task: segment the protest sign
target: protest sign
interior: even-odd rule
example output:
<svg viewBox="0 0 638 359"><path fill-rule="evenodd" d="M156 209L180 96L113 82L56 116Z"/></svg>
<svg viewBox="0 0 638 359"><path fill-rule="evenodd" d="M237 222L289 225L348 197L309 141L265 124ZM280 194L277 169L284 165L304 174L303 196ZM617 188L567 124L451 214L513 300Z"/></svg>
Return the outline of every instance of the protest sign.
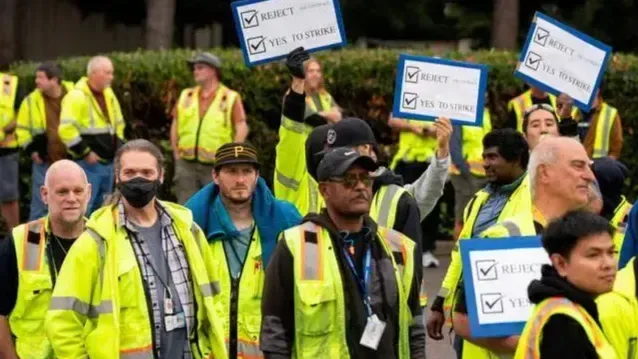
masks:
<svg viewBox="0 0 638 359"><path fill-rule="evenodd" d="M249 66L270 62L284 57L291 51L298 47L302 46L310 52L345 45L346 41L339 0L245 0L231 3L232 10L237 32L245 62Z"/></svg>
<svg viewBox="0 0 638 359"><path fill-rule="evenodd" d="M473 337L494 337L516 335L521 333L527 320L533 311L534 305L528 299L527 291L530 281L541 278L541 265L550 263L548 255L541 245L540 237L510 237L512 238L460 240L460 246L461 256L463 264L463 278L465 287L467 308L470 322L470 329Z"/></svg>
<svg viewBox="0 0 638 359"><path fill-rule="evenodd" d="M449 60L402 54L399 59L394 97L393 116L399 118L422 120L433 120L439 117L446 117L452 120L452 124L482 126L488 68L484 65L472 64Z"/></svg>
<svg viewBox="0 0 638 359"><path fill-rule="evenodd" d="M537 11L533 20L515 72L516 76L521 78L531 85L553 94L558 95L564 93L568 95L573 99L576 106L587 111L592 107L596 92L602 78L612 51L611 47Z"/></svg>

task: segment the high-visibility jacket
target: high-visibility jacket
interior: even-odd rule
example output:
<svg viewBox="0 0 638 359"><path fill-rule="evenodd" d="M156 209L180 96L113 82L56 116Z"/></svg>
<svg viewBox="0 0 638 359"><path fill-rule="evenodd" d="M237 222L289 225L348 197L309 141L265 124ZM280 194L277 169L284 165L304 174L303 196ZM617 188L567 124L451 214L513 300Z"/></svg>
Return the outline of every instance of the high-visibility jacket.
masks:
<svg viewBox="0 0 638 359"><path fill-rule="evenodd" d="M15 347L19 358L46 359L53 357L53 352L44 329L44 322L51 298L53 287L53 283L46 253L48 243L47 236L50 230L48 221L45 217L16 227L12 231L12 235L15 246L19 277L18 295L15 306L9 317L9 323L12 334L15 338Z"/></svg>
<svg viewBox="0 0 638 359"><path fill-rule="evenodd" d="M596 350L600 359L617 359L616 353L600 327L587 311L579 305L565 298L557 297L553 297L544 300L535 306L534 312L526 324L517 346L515 359L541 359L540 346L542 338L542 331L544 326L553 315L562 315L567 316L579 323Z"/></svg>
<svg viewBox="0 0 638 359"><path fill-rule="evenodd" d="M473 198L469 201L464 211L464 223L457 242L451 254L451 262L444 278L438 295L445 298L444 305L444 310L449 324L451 324L453 309L455 305L457 289L462 275L462 262L459 251L459 241L472 238L475 222L478 217L480 210L488 199L490 195L488 191L482 189L475 194ZM529 178L527 173L517 188L511 195L500 214L497 220L497 224L507 219L518 215L522 213L532 213L532 205ZM491 226L488 230L494 231Z"/></svg>
<svg viewBox="0 0 638 359"><path fill-rule="evenodd" d="M215 153L219 147L227 143L233 142L234 125L232 119L233 107L240 94L220 83L213 100L204 116L200 119L199 97L200 87L198 86L183 90L178 103L177 116L178 149L182 158L186 160L195 160L199 162L209 164L214 162Z"/></svg>
<svg viewBox="0 0 638 359"><path fill-rule="evenodd" d="M20 106L17 119L17 127L16 131L18 144L24 149L32 143L46 142L46 135L47 123L44 97L42 91L36 88L23 100ZM68 93L72 90L74 86L73 82L67 81L63 81L61 85Z"/></svg>
<svg viewBox="0 0 638 359"><path fill-rule="evenodd" d="M223 324L225 339L227 347L230 343L231 329L233 326L237 345L235 350L228 347L229 354L236 350L236 358L253 359L262 358L263 354L259 347L259 342L261 323L261 301L265 275L265 269L263 265L260 237L257 229L255 227L244 262L239 279L232 279L226 255L233 255L225 252L223 239L214 239L210 245L214 262L211 278L220 283L220 295L216 297L215 303L218 309L219 317Z"/></svg>
<svg viewBox="0 0 638 359"><path fill-rule="evenodd" d="M482 141L484 136L492 130L491 115L489 109L484 108L483 123L482 127L470 126L462 126L462 150L470 171L474 176L485 177L485 170L483 166L483 148ZM452 162L449 170L450 174L456 175L461 174L459 170Z"/></svg>
<svg viewBox="0 0 638 359"><path fill-rule="evenodd" d="M599 319L603 330L607 338L616 351L618 358L638 359L638 300L636 296L636 286L637 286L635 274L637 264L634 256L627 265L617 273L613 291L602 295L596 299L599 315Z"/></svg>
<svg viewBox="0 0 638 359"><path fill-rule="evenodd" d="M437 146L437 140L433 137L426 137L416 134L411 131L401 131L399 135L399 140L398 149L391 163L390 168L394 170L400 161L408 163L415 162L427 162L435 153ZM407 120L410 124L419 126L424 128L428 126L432 126L432 124L424 121L411 120Z"/></svg>
<svg viewBox="0 0 638 359"><path fill-rule="evenodd" d="M614 237L613 238L616 249L619 254L622 249L628 220L628 216L632 208L632 204L628 202L624 196L622 196L622 200L615 210L613 216L610 221L610 225L615 229Z"/></svg>
<svg viewBox="0 0 638 359"><path fill-rule="evenodd" d="M306 105L305 118L312 114L318 112L331 110L335 106L335 102L331 94L324 89L323 89L318 92L317 97L310 96L306 96ZM318 98L320 107L316 105L314 98Z"/></svg>
<svg viewBox="0 0 638 359"><path fill-rule="evenodd" d="M348 324L346 318L345 295L343 291L342 275L328 231L310 221L284 231L284 239L293 257L294 277L295 334L293 349L293 358L350 358L346 335ZM407 301L410 293L414 271L414 242L396 231L379 226L375 240L381 239L380 244L392 262L394 273L385 273L383 278L394 278L397 284L398 293L399 313L397 344L398 359L410 358L409 329L413 321L422 320L422 316L412 317ZM403 259L403 265L397 264L395 256ZM313 241L307 233L313 233Z"/></svg>
<svg viewBox="0 0 638 359"><path fill-rule="evenodd" d="M1 85L0 92L0 148L17 148L18 145L15 132L7 135L3 130L3 128L10 124L15 118L15 103L17 94L18 78L19 77L0 72Z"/></svg>
<svg viewBox="0 0 638 359"><path fill-rule="evenodd" d="M618 112L616 108L611 106L607 103L603 101L598 115L597 124L595 129L594 149L593 147L592 159L608 156L610 137L615 118L617 117Z"/></svg>
<svg viewBox="0 0 638 359"><path fill-rule="evenodd" d="M517 120L517 130L522 133L523 129L523 125L525 110L533 105L532 96L531 90L529 90L514 98L508 102L508 111L514 110ZM551 106L556 110L556 96L548 93L548 97L550 101ZM575 106L572 110L572 118L576 118L579 113L578 109Z"/></svg>
<svg viewBox="0 0 638 359"><path fill-rule="evenodd" d="M154 330L148 300L148 295L137 260L126 229L119 221L117 206L106 206L94 213L87 224L87 230L78 238L69 252L61 269L46 318L45 328L54 350L56 357L65 358L89 357L93 359L132 358L154 358L155 336L160 334ZM196 309L194 331L189 330L189 338L194 358L227 358L223 332L213 297L219 287L218 283L210 282L209 273L213 273L213 258L204 234L192 220L192 213L184 207L166 202L159 202L173 219L173 227L187 257L191 275L193 294Z"/></svg>
<svg viewBox="0 0 638 359"><path fill-rule="evenodd" d="M499 222L482 233L480 237L489 238L499 238L521 236L533 236L537 235L534 223L533 209L528 212L521 212L512 217ZM482 347L478 346L467 340L463 340L463 359L487 359L500 358L497 354L490 351ZM468 301L474 298L466 298Z"/></svg>
<svg viewBox="0 0 638 359"><path fill-rule="evenodd" d="M58 130L60 138L64 143L71 154L79 158L86 156L90 151L94 151L100 158L109 161L113 159L118 146L124 141L124 131L125 125L119 101L110 87L103 90L108 114L104 114L100 106L94 96L88 83L88 79L84 76L76 84L75 88L68 93L64 98L61 106L60 125Z"/></svg>

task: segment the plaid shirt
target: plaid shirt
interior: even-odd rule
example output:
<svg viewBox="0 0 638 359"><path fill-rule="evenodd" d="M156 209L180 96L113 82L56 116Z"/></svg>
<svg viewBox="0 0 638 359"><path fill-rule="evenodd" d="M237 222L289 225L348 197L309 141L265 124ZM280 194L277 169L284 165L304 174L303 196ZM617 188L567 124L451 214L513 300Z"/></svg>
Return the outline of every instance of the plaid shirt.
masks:
<svg viewBox="0 0 638 359"><path fill-rule="evenodd" d="M160 217L162 241L162 247L167 249L168 269L171 275L171 280L176 289L185 315L187 332L187 339L185 345L183 359L192 359L189 339L195 327L195 308L191 276L185 253L173 226L173 220L160 203L156 202ZM155 330L155 348L158 353L160 346L160 333L164 327L164 320L161 316L160 307L158 300L158 290L163 290L162 286L156 284L154 270L146 259L151 256L147 243L137 238L138 232L135 226L128 220L124 210L124 205L120 202L118 207L120 222L130 234L136 236L136 240L130 241L140 264L143 279L150 289L148 295L153 307L153 323Z"/></svg>

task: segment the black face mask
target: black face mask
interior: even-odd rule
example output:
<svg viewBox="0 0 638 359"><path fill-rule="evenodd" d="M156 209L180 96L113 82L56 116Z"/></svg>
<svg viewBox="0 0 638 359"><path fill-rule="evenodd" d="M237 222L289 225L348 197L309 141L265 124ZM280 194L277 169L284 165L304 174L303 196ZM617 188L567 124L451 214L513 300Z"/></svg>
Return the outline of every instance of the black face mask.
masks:
<svg viewBox="0 0 638 359"><path fill-rule="evenodd" d="M161 185L159 180L152 181L141 177L136 177L128 181L120 182L116 185L118 189L129 204L136 208L142 208L148 204L157 194Z"/></svg>

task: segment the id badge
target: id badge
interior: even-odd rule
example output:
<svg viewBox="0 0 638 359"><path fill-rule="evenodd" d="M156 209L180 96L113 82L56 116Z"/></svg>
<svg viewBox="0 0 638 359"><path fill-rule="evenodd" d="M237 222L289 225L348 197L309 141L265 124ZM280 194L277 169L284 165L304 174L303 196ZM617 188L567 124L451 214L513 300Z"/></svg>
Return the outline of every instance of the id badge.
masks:
<svg viewBox="0 0 638 359"><path fill-rule="evenodd" d="M174 305L172 299L167 297L167 298L164 299L164 309L165 315L172 315L174 310Z"/></svg>
<svg viewBox="0 0 638 359"><path fill-rule="evenodd" d="M377 350L379 343L384 331L386 324L378 318L376 314L374 314L368 318L360 343L361 345L373 350Z"/></svg>
<svg viewBox="0 0 638 359"><path fill-rule="evenodd" d="M168 332L185 327L185 316L183 312L172 315L168 315L164 317L165 330Z"/></svg>

